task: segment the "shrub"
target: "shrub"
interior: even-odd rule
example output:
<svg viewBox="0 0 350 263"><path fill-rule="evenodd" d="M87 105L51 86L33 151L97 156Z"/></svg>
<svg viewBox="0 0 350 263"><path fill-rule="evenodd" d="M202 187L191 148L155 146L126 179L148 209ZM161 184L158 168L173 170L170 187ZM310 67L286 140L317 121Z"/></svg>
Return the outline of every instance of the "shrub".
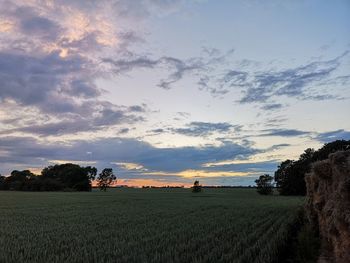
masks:
<svg viewBox="0 0 350 263"><path fill-rule="evenodd" d="M202 191L202 186L200 185L198 180L197 179L194 183L193 187L192 188L192 192L197 193Z"/></svg>
<svg viewBox="0 0 350 263"><path fill-rule="evenodd" d="M269 195L273 193L273 185L272 183L273 177L267 174L266 174L259 176L259 179L255 180L255 182L257 186L257 192L260 194L265 195Z"/></svg>

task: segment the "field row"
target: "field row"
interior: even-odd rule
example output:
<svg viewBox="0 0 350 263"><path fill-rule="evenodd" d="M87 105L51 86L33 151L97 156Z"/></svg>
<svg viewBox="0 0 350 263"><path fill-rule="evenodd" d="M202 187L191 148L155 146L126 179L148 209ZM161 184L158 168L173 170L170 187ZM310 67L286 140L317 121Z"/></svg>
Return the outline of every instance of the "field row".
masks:
<svg viewBox="0 0 350 263"><path fill-rule="evenodd" d="M278 196L263 197L250 190L235 189L225 190L218 189L208 190L200 194L192 194L185 190L124 189L101 193L0 193L1 201L0 211L3 226L0 231L0 262L176 262L273 262L286 241L288 225L294 220L298 206L304 201L299 198L286 198Z"/></svg>

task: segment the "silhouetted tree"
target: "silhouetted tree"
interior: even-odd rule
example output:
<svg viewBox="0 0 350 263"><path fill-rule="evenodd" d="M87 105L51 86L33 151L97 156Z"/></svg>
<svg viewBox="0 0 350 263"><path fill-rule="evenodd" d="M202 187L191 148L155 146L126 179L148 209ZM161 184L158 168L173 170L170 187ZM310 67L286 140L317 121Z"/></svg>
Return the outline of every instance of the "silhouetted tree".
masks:
<svg viewBox="0 0 350 263"><path fill-rule="evenodd" d="M257 192L260 194L265 195L269 195L273 193L273 185L272 180L273 182L273 177L267 174L266 174L259 176L259 179L255 180L255 182L257 186Z"/></svg>
<svg viewBox="0 0 350 263"><path fill-rule="evenodd" d="M303 162L297 161L285 160L287 161L282 162L275 173L275 177L276 185L281 195L306 195L306 185L304 179L306 174L309 170L309 163L307 164Z"/></svg>
<svg viewBox="0 0 350 263"><path fill-rule="evenodd" d="M15 170L13 171L12 171L10 176L5 179L6 181L7 188L10 190L14 190L19 191L24 190L28 190L27 185L28 181L35 175L28 170L18 171L19 170Z"/></svg>
<svg viewBox="0 0 350 263"><path fill-rule="evenodd" d="M95 167L87 166L89 167L85 167L85 169L87 173L87 175L90 181L94 180L97 174L97 169Z"/></svg>
<svg viewBox="0 0 350 263"><path fill-rule="evenodd" d="M112 168L105 168L99 175L97 179L97 184L100 190L106 191L109 186L113 183L116 182L116 177L113 173L113 172Z"/></svg>
<svg viewBox="0 0 350 263"><path fill-rule="evenodd" d="M45 167L39 176L32 173L28 170L18 171L16 170L12 171L10 176L6 177L0 176L0 190L9 190L32 191L58 191L62 190L83 191L91 191L91 182L95 177L98 170L94 167L89 166L87 167L81 167L75 164L68 163L64 164Z"/></svg>
<svg viewBox="0 0 350 263"><path fill-rule="evenodd" d="M0 173L0 190L7 190L6 179L6 177L1 175Z"/></svg>
<svg viewBox="0 0 350 263"><path fill-rule="evenodd" d="M198 180L196 180L193 185L192 188L192 192L197 193L202 191L202 186L200 185Z"/></svg>
<svg viewBox="0 0 350 263"><path fill-rule="evenodd" d="M327 159L329 154L337 151L350 149L350 140L338 140L333 142L325 144L323 147L316 151L310 148L307 149L302 153L297 161L289 160L284 161L279 165L274 178L277 186L281 195L305 195L306 193L305 175L310 172L311 168L311 164L316 161Z"/></svg>
<svg viewBox="0 0 350 263"><path fill-rule="evenodd" d="M329 154L339 151L341 151L350 150L350 140L337 140L332 142L324 144L324 146L314 153L313 158L313 162L316 161L328 159Z"/></svg>
<svg viewBox="0 0 350 263"><path fill-rule="evenodd" d="M46 178L42 176L36 176L36 177L32 179L29 183L30 189L32 191L60 191L68 188L60 181L56 179L50 178Z"/></svg>
<svg viewBox="0 0 350 263"><path fill-rule="evenodd" d="M45 187L50 188L59 188L61 184L62 189L70 190L83 191L91 191L91 180L95 178L97 172L96 168L92 167L81 167L78 165L70 163L56 165L47 167L42 170L42 178L46 179L46 183ZM57 180L55 184L53 180Z"/></svg>

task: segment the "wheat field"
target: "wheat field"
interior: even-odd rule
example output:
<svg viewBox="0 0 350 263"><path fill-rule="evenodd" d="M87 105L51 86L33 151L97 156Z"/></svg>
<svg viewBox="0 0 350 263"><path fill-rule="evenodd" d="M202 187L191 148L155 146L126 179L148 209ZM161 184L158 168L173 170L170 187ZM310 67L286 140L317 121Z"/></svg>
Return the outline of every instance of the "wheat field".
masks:
<svg viewBox="0 0 350 263"><path fill-rule="evenodd" d="M260 196L252 189L206 189L201 193L193 193L188 189L110 189L106 192L93 191L85 193L79 192L0 192L0 217L1 221L0 236L0 262L178 262L277 262L280 251L285 248L288 236L288 225L294 221L299 207L303 205L304 199L300 197Z"/></svg>

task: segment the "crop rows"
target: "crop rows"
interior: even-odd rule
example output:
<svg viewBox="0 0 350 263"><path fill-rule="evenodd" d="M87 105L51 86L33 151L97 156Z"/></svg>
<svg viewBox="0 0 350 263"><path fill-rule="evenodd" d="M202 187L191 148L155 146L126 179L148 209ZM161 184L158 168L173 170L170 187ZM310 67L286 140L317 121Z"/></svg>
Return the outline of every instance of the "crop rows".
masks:
<svg viewBox="0 0 350 263"><path fill-rule="evenodd" d="M194 194L185 189L117 189L102 193L98 192L86 193L44 193L0 192L0 217L1 221L0 236L0 262L182 262L275 262L280 249L285 245L288 234L288 224L293 223L297 209L302 203L304 199L275 196L258 196L254 190L234 189L205 189L204 193Z"/></svg>

